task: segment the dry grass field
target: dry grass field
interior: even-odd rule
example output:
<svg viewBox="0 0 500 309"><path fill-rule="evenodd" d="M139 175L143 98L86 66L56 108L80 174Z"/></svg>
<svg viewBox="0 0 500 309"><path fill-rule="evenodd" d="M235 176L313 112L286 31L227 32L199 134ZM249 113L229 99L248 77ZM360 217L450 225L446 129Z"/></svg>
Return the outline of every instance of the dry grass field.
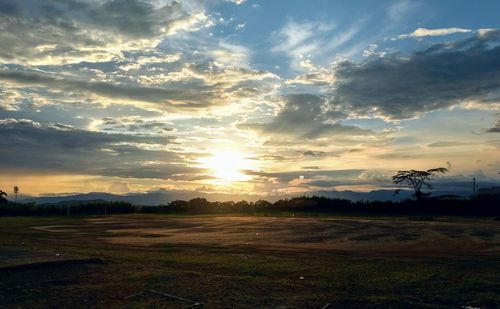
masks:
<svg viewBox="0 0 500 309"><path fill-rule="evenodd" d="M58 218L52 217L0 218L0 301L6 308L68 308L169 308L198 307L195 302L203 302L204 308L341 308L494 308L500 306L500 222L492 219L439 218L429 221L411 220L407 218L221 216L122 215L105 217ZM143 292L147 289L195 301L191 303L151 292Z"/></svg>

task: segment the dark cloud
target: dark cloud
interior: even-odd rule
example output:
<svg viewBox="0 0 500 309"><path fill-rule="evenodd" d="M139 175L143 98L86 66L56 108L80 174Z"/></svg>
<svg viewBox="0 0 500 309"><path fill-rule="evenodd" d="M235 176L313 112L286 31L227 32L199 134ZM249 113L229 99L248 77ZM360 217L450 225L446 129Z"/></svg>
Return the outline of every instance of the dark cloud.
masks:
<svg viewBox="0 0 500 309"><path fill-rule="evenodd" d="M108 82L95 82L65 78L57 75L33 72L13 71L0 71L0 80L6 81L20 85L40 86L64 91L74 93L89 93L111 99L118 100L136 101L148 103L153 103L156 108L161 109L184 108L192 108L205 107L211 104L213 98L213 94L200 88L196 89L187 89L177 88L169 89L131 85L124 85Z"/></svg>
<svg viewBox="0 0 500 309"><path fill-rule="evenodd" d="M51 173L110 176L137 178L180 179L200 174L206 174L206 170L187 166L178 154L163 150L153 150L155 145L165 146L172 141L168 138L163 137L117 134L111 134L81 130L62 124L41 124L28 120L0 119L0 150L0 167L3 172L12 171L26 171L30 173Z"/></svg>
<svg viewBox="0 0 500 309"><path fill-rule="evenodd" d="M284 135L293 136L299 138L311 139L329 136L363 136L375 134L374 132L355 126L344 126L338 120L346 116L344 113L331 109L331 106L325 97L307 94L286 95L284 107L270 123L248 123L240 124L238 127L242 129L249 129L259 131L265 134L274 135Z"/></svg>
<svg viewBox="0 0 500 309"><path fill-rule="evenodd" d="M450 147L467 146L473 144L469 142L451 141L438 141L427 145L430 147Z"/></svg>
<svg viewBox="0 0 500 309"><path fill-rule="evenodd" d="M321 151L313 151L310 150L302 152L302 155L308 157L339 157L341 156L337 153Z"/></svg>
<svg viewBox="0 0 500 309"><path fill-rule="evenodd" d="M75 26L79 25L122 33L134 36L152 36L164 32L174 21L187 15L180 2L174 1L170 4L159 7L155 7L150 1L132 0L92 1L68 0L47 0L43 1L29 0L1 0L0 5L0 14L19 20L24 20L34 23L42 24L68 30L76 30Z"/></svg>
<svg viewBox="0 0 500 309"><path fill-rule="evenodd" d="M394 171L382 170L370 170L356 169L334 170L327 170L317 166L311 166L300 170L285 172L248 172L249 174L262 181L266 181L277 187L298 187L306 189L310 189L316 187L326 188L331 187L348 185L363 186L367 185L392 186L391 177Z"/></svg>
<svg viewBox="0 0 500 309"><path fill-rule="evenodd" d="M158 35L165 31L164 28L168 29L175 20L186 16L187 14L183 11L182 6L179 2L174 1L170 4L157 9L150 2L134 0L115 0L105 2L101 5L88 6L83 10L79 9L78 15L86 17L85 23L96 25L102 28L121 32L133 36L141 37ZM82 6L80 2L72 2L77 6Z"/></svg>
<svg viewBox="0 0 500 309"><path fill-rule="evenodd" d="M295 157L279 155L272 155L264 154L266 155L261 155L247 158L250 160L264 161L279 162L290 161L294 161L298 158Z"/></svg>
<svg viewBox="0 0 500 309"><path fill-rule="evenodd" d="M333 103L338 104L360 115L376 115L394 119L401 119L410 118L426 112L449 107L462 102L473 101L484 103L500 101L500 31L496 30L484 31L471 38L460 42L435 45L424 51L407 56L394 55L362 62L345 61L337 65L335 72L336 81L334 85Z"/></svg>
<svg viewBox="0 0 500 309"><path fill-rule="evenodd" d="M364 150L362 149L356 148L352 148L351 150L350 148L348 152L352 153L361 152Z"/></svg>
<svg viewBox="0 0 500 309"><path fill-rule="evenodd" d="M47 0L43 1L29 0L0 0L0 39L2 46L0 57L9 60L17 60L17 62L45 59L56 61L60 57L62 62L74 62L86 57L105 57L104 53L108 44L113 44L115 48L120 44L130 44L137 40L136 49L146 42L139 40L157 38L193 24L189 20L197 17L193 13L187 12L180 2L175 1L163 6L154 6L151 1L133 0L91 1L69 0Z"/></svg>
<svg viewBox="0 0 500 309"><path fill-rule="evenodd" d="M285 172L278 172L246 171L246 174L267 179L273 179L281 183L288 183L293 180L302 178L307 181L312 179L319 180L318 178L326 179L336 179L337 181L341 181L345 183L349 180L356 180L366 171L361 169L347 169L345 170L304 170Z"/></svg>
<svg viewBox="0 0 500 309"><path fill-rule="evenodd" d="M304 170L319 170L322 168L318 166L305 166L301 168Z"/></svg>
<svg viewBox="0 0 500 309"><path fill-rule="evenodd" d="M103 130L108 131L116 131L114 130L123 131L160 134L172 131L171 125L160 121L152 120L144 120L140 118L133 117L127 118L119 118L107 117L102 119L103 125Z"/></svg>

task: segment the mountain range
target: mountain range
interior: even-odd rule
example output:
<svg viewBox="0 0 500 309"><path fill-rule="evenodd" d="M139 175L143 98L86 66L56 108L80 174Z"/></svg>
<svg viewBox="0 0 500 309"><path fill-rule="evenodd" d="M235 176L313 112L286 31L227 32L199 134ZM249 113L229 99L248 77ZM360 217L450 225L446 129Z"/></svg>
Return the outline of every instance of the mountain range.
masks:
<svg viewBox="0 0 500 309"><path fill-rule="evenodd" d="M210 201L255 201L262 199L272 202L281 199L290 198L296 196L322 196L332 198L348 199L354 201L372 201L376 200L385 201L397 201L406 199L412 197L412 191L406 190L401 190L398 194L394 194L394 190L375 190L367 192L361 192L345 190L346 191L317 191L292 195L275 195L263 196L255 194L237 194L215 193L206 193L194 191L182 190L169 190L162 189L141 193L116 194L101 192L95 192L80 194L58 195L50 196L26 197L21 200L23 202L34 202L40 205L47 204L52 204L70 201L88 201L93 200L122 201L129 202L136 205L153 206L165 204L175 200L189 200L195 198L204 198ZM436 196L451 195L465 197L469 196L471 192L465 191L434 191L432 196Z"/></svg>

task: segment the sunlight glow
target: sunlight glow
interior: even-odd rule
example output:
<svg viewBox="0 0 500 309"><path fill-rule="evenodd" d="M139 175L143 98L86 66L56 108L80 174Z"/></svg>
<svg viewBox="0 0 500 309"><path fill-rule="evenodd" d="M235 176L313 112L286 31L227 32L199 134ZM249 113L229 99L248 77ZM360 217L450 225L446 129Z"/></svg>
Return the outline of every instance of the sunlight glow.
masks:
<svg viewBox="0 0 500 309"><path fill-rule="evenodd" d="M235 150L220 150L214 152L212 156L200 159L202 166L211 170L211 174L216 178L215 183L227 183L250 180L250 176L246 175L243 171L253 168L251 161L245 158L245 155L239 151Z"/></svg>

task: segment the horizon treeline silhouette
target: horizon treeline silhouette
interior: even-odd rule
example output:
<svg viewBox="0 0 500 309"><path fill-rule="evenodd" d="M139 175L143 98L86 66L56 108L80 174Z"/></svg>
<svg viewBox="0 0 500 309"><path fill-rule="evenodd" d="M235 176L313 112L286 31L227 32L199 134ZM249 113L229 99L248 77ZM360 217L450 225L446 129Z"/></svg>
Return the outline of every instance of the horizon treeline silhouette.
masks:
<svg viewBox="0 0 500 309"><path fill-rule="evenodd" d="M0 216L67 215L70 208L72 215L105 215L138 213L157 214L239 214L252 215L295 214L318 215L322 214L383 215L436 215L479 216L500 216L500 207L499 198L495 196L472 197L468 199L458 199L453 197L435 198L430 198L423 200L405 200L397 202L389 201L353 201L345 199L323 197L319 196L304 196L287 199L281 199L273 203L265 200L259 200L255 202L240 201L212 202L204 198L195 198L188 201L176 200L163 205L153 206L145 206L135 205L130 202L97 200L89 201L68 201L51 204L19 203L0 204Z"/></svg>

